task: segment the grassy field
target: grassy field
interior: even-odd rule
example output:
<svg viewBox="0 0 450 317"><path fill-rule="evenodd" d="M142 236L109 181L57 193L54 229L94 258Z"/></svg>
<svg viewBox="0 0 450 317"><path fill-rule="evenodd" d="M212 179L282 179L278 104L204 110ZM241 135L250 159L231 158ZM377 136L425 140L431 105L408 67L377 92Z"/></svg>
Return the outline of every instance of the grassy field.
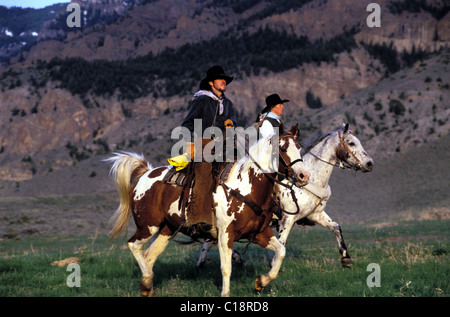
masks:
<svg viewBox="0 0 450 317"><path fill-rule="evenodd" d="M244 266L233 270L231 285L232 296L245 297L303 297L307 296L386 297L448 297L450 291L449 287L450 265L449 261L450 241L450 220L424 220L366 224L362 225L355 224L343 226L343 232L354 263L351 269L341 268L336 242L332 233L318 226L294 229L288 241L287 254L278 279L261 292L254 292L253 285L256 276L267 272L271 254L253 244L243 256ZM110 241L105 235L91 236L32 236L24 238L4 239L0 241L0 296L63 297L116 297L133 297L140 296L138 284L141 274L135 261L122 239ZM157 295L161 297L220 297L221 278L218 248L213 248L209 255L209 260L200 272L195 267L200 246L183 246L172 242L155 265L155 286ZM78 257L80 267L81 287L69 287L66 282L72 271L68 271L66 266L50 265L55 261L59 261L71 257ZM366 271L369 263L377 263L380 267L380 287L368 287L367 280L372 271ZM242 252L245 244L236 244L236 248Z"/></svg>

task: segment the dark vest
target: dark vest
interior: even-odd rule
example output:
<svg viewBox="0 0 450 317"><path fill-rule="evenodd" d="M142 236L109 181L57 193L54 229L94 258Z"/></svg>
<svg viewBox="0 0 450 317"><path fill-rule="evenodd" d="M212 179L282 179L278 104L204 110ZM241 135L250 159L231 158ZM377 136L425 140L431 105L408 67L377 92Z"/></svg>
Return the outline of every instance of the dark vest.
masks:
<svg viewBox="0 0 450 317"><path fill-rule="evenodd" d="M277 127L279 128L279 135L282 135L284 131L284 128L282 123L281 120L278 120L274 118L268 117L267 117L263 120L266 120L270 122L274 128Z"/></svg>

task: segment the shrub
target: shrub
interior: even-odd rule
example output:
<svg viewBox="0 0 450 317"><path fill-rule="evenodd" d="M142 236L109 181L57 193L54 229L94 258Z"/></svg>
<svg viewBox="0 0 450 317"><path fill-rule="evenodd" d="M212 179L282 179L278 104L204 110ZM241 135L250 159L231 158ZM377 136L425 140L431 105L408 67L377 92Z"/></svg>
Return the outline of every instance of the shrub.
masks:
<svg viewBox="0 0 450 317"><path fill-rule="evenodd" d="M389 103L389 112L393 112L396 116L403 115L405 112L405 108L404 106L399 100L395 99L391 99Z"/></svg>
<svg viewBox="0 0 450 317"><path fill-rule="evenodd" d="M152 53L122 61L95 60L87 61L81 58L55 58L48 62L41 62L40 67L48 71L52 80L61 82L61 88L66 88L74 94L83 96L90 92L99 96L112 96L117 90L120 98L130 100L152 94L157 96L164 97L191 92L203 77L206 69L205 65L211 65L219 60L227 71L237 77L265 71L281 72L308 63L335 62L334 54L338 54L344 51L349 51L356 46L353 36L357 30L348 31L329 39L312 41L306 36L298 36L282 32L273 31L267 28L259 30L251 34L247 33L240 34L236 32L221 33L216 37L209 40L186 44L176 49L168 48L156 55ZM268 47L267 43L278 43ZM131 115L125 110L125 116Z"/></svg>
<svg viewBox="0 0 450 317"><path fill-rule="evenodd" d="M322 103L320 97L315 97L311 90L308 90L306 94L306 102L309 108L313 109L317 109L322 107Z"/></svg>

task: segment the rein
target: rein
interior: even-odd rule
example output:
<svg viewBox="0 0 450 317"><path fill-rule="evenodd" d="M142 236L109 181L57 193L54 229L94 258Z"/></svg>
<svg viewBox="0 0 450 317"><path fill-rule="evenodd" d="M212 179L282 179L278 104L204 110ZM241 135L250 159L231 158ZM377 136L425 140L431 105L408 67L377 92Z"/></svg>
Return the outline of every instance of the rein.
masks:
<svg viewBox="0 0 450 317"><path fill-rule="evenodd" d="M297 186L293 180L292 182L292 178L295 180L295 174L293 171L292 166L297 163L299 162L303 162L303 158L297 159L295 160L288 165L285 161L282 155L280 155L282 164L288 169L288 174L282 174L278 172L275 173L279 176L283 176L281 180L274 177L269 173L262 168L259 164L252 156L248 151L248 150L244 145L245 152L247 155L253 162L262 172L263 174L273 182L283 186L287 188L292 189L292 186ZM288 179L291 183L291 185L286 184L282 182L284 179ZM286 152L286 149L284 149L280 147L282 153ZM290 177L289 176L289 171L290 173L291 171L294 176L294 177ZM239 142L240 142L238 138L237 140ZM240 145L242 146L242 142Z"/></svg>
<svg viewBox="0 0 450 317"><path fill-rule="evenodd" d="M263 173L270 180L275 183L275 182L291 190L292 197L295 197L293 190L293 186L296 186L295 181L291 180L296 177L289 177L289 171L294 175L296 174L293 171L292 166L299 162L304 162L301 158L293 161L289 164L286 163L284 158L280 153L281 161L288 171L287 175L277 172L278 178L282 175L283 176L280 180L274 177L267 172L256 162L248 151L246 147L244 147L245 151L248 156L253 162ZM261 208L252 200L244 196L237 191L231 188L222 181L223 180L219 178L218 183L224 187L227 200L229 200L227 193L228 190L231 195L247 204L255 213L257 216L261 216L265 210ZM298 205L296 198L295 201L297 207L297 211L292 213L280 207L278 203L277 204L278 208L283 212L290 215L295 215L299 213L300 209ZM282 182L284 179L288 179L291 183L291 185L286 184ZM285 153L287 149L281 148L281 152ZM274 206L272 202L271 207Z"/></svg>

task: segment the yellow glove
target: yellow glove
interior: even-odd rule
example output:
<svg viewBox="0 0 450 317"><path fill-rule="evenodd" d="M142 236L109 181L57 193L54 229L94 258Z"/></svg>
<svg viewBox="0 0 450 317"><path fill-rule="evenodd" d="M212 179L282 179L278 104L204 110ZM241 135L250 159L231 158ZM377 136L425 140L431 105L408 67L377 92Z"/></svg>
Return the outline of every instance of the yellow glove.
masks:
<svg viewBox="0 0 450 317"><path fill-rule="evenodd" d="M224 123L225 128L233 127L234 125L232 120L231 119L227 119Z"/></svg>
<svg viewBox="0 0 450 317"><path fill-rule="evenodd" d="M189 157L187 153L183 153L185 154L181 155L171 158L168 159L169 164L175 167L177 172L178 171L183 169L189 164L190 160Z"/></svg>
<svg viewBox="0 0 450 317"><path fill-rule="evenodd" d="M194 143L190 142L186 142L186 153L183 154L175 157L171 158L168 159L169 164L175 167L177 172L178 171L184 169L194 157L195 156L195 152Z"/></svg>

